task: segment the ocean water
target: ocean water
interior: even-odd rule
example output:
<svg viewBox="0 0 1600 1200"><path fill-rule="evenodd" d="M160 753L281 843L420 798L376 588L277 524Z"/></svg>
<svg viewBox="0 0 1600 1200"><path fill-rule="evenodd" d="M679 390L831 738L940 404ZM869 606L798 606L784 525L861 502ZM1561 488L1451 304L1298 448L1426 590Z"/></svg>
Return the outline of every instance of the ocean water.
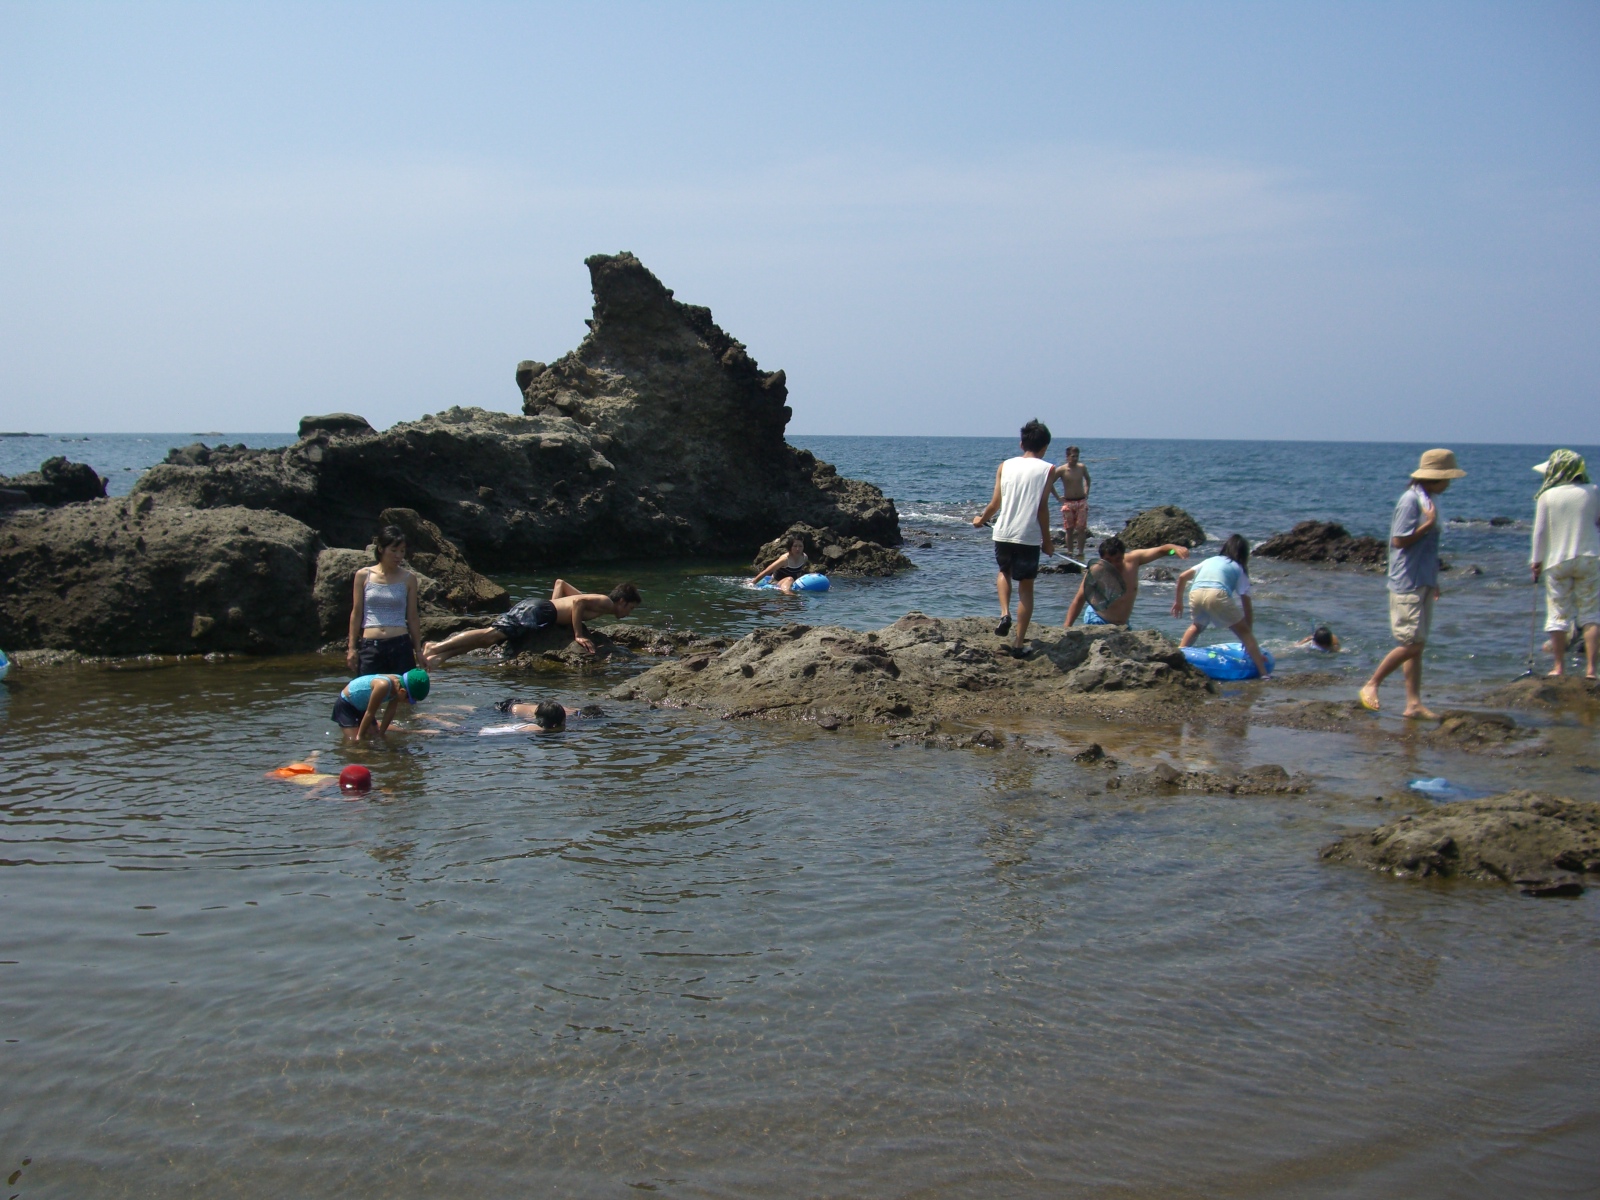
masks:
<svg viewBox="0 0 1600 1200"><path fill-rule="evenodd" d="M1285 648L1280 680L1240 686L1212 715L1140 726L1047 714L1009 730L1046 749L1100 742L1123 760L1230 768L1274 761L1315 779L1306 795L1132 797L1104 790L1105 770L1015 747L1001 752L896 748L871 730L833 733L614 703L602 695L632 668L510 676L461 660L440 671L422 721L407 718L385 745L347 749L326 717L344 674L334 658L129 663L15 671L0 688L0 1134L8 1196L752 1196L1582 1196L1600 1179L1600 902L1527 900L1506 887L1405 883L1317 861L1331 837L1429 803L1405 793L1407 779L1434 774L1489 791L1522 784L1593 797L1596 730L1573 720L1549 729L1553 753L1519 761L1249 724L1244 707L1280 694L1345 695L1386 645L1381 575L1258 562L1258 613L1268 646ZM898 501L916 571L802 599L742 587L740 562L543 565L504 580L517 593L636 577L647 597L635 620L733 633L776 619L878 626L914 607L955 616L995 606L987 533L969 528L1009 443L977 439L796 438L850 475L873 479ZM1310 516L1378 535L1420 447L1127 441L1083 443L1095 480L1092 523L1105 532L1150 503L1180 503L1216 538L1237 530L1253 540ZM1523 667L1528 631L1527 524L1541 447L1456 447L1469 476L1443 497L1450 579L1428 663L1429 698L1465 702ZM477 738L510 693L603 704L560 735ZM273 767L310 757L326 770L363 761L379 788L357 801L263 777ZM1286 650L1317 619L1332 622L1351 650L1332 660ZM1136 621L1171 630L1170 583L1142 588ZM191 436L122 441L130 476ZM1042 578L1038 620L1060 622L1075 577ZM80 457L109 475L113 448L91 440Z"/></svg>

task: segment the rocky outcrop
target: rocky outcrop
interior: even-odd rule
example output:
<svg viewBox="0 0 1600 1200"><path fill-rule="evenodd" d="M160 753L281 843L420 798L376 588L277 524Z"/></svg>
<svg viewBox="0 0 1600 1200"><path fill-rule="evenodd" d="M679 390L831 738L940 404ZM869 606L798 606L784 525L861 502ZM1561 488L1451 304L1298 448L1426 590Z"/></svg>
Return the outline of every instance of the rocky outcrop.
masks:
<svg viewBox="0 0 1600 1200"><path fill-rule="evenodd" d="M63 456L56 456L44 461L39 470L12 477L0 477L0 503L49 505L53 506L105 498L107 481L86 464L72 462Z"/></svg>
<svg viewBox="0 0 1600 1200"><path fill-rule="evenodd" d="M1566 711L1576 714L1589 714L1600 710L1600 688L1576 673L1554 678L1541 674L1515 681L1491 692L1485 698L1486 702L1519 709L1552 712Z"/></svg>
<svg viewBox="0 0 1600 1200"><path fill-rule="evenodd" d="M704 708L735 716L842 723L890 723L902 720L1001 714L1049 717L1111 699L1122 705L1131 692L1162 703L1183 702L1206 694L1205 680L1187 666L1177 646L1158 633L1105 627L1042 630L1026 659L1010 658L989 622L976 618L940 619L913 612L886 628L866 634L842 628L795 625L758 629L720 653L699 653L655 668L613 690L613 696L674 706Z"/></svg>
<svg viewBox="0 0 1600 1200"><path fill-rule="evenodd" d="M1404 877L1453 877L1514 884L1533 895L1575 895L1582 891L1585 877L1600 873L1600 803L1550 796L1528 791L1515 791L1490 799L1450 803L1421 814L1404 816L1369 832L1352 833L1323 849L1320 856L1327 861L1356 863L1378 871Z"/></svg>
<svg viewBox="0 0 1600 1200"><path fill-rule="evenodd" d="M314 530L284 514L234 507L205 510L160 507L148 498L129 498L15 512L0 524L0 643L9 648L69 649L88 654L117 655L154 653L285 652L313 649L319 642L312 586L320 543Z"/></svg>
<svg viewBox="0 0 1600 1200"><path fill-rule="evenodd" d="M595 303L589 333L577 349L548 366L526 361L517 370L525 415L456 408L378 433L350 414L305 419L302 439L278 450L177 451L142 477L134 490L174 505L267 507L303 520L333 546L367 545L385 508L406 507L433 523L481 569L517 569L553 561L592 561L635 554L748 556L772 531L797 521L890 546L900 542L895 508L876 487L840 478L832 467L783 442L789 413L784 373L761 371L742 345L715 325L705 308L682 304L631 254L589 258Z"/></svg>
<svg viewBox="0 0 1600 1200"><path fill-rule="evenodd" d="M764 544L757 552L751 566L752 572L762 569L786 552L791 538L798 536L803 540L812 569L831 575L886 576L915 566L910 559L897 550L877 543L847 536L831 529L818 529L808 525L797 523L790 526L783 535Z"/></svg>
<svg viewBox="0 0 1600 1200"><path fill-rule="evenodd" d="M1340 524L1330 522L1304 521L1295 525L1289 532L1277 534L1255 547L1254 553L1260 556L1307 563L1339 563L1371 568L1383 568L1387 562L1387 549L1381 540L1368 536L1354 537Z"/></svg>
<svg viewBox="0 0 1600 1200"><path fill-rule="evenodd" d="M1127 521L1118 535L1128 549L1145 549L1167 544L1175 544L1190 548L1206 542L1205 532L1192 516L1178 506L1166 505L1145 510Z"/></svg>

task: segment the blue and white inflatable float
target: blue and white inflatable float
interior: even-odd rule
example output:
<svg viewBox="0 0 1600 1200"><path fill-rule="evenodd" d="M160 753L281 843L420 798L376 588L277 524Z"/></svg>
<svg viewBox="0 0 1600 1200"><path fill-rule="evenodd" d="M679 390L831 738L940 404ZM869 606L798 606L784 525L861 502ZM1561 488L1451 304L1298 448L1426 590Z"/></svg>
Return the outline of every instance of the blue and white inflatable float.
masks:
<svg viewBox="0 0 1600 1200"><path fill-rule="evenodd" d="M829 590L830 584L828 576L817 573L808 573L797 578L792 585L794 591L803 592L825 592ZM780 590L772 581L770 576L765 576L756 586L763 589Z"/></svg>
<svg viewBox="0 0 1600 1200"><path fill-rule="evenodd" d="M1183 653L1188 663L1212 679L1227 681L1237 681L1257 678L1260 674L1241 642L1229 642L1202 647L1194 646L1183 648ZM1276 666L1271 652L1263 650L1263 657L1270 672Z"/></svg>
<svg viewBox="0 0 1600 1200"><path fill-rule="evenodd" d="M11 665L10 661L5 654L3 650L0 650L0 680L4 679L8 673Z"/></svg>

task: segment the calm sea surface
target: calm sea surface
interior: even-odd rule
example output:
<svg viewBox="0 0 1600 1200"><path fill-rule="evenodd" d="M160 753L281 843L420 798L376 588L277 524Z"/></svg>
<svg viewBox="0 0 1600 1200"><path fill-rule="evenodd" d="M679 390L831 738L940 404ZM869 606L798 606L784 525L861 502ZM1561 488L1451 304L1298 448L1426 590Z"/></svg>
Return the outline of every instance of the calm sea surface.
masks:
<svg viewBox="0 0 1600 1200"><path fill-rule="evenodd" d="M1600 903L1527 900L1504 888L1413 885L1318 863L1315 851L1339 832L1403 811L1406 779L1437 773L1486 790L1526 784L1594 797L1594 729L1554 729L1558 753L1519 764L1227 722L1129 728L1106 722L1040 723L1021 729L1036 745L1101 743L1127 760L1229 766L1276 761L1320 780L1297 798L1121 797L1063 756L892 748L872 732L832 734L617 704L553 737L476 738L495 698L514 693L590 702L627 673L515 677L465 662L442 670L425 708L460 728L348 752L327 718L343 664L313 657L13 671L0 695L0 1175L20 1171L5 1196L627 1196L1372 1196L1593 1195L1600 1172ZM634 577L647 595L636 621L732 633L779 619L876 627L906 612L988 613L995 605L987 537L965 523L987 497L1005 440L794 438L896 498L916 572L794 598L739 587L740 563L632 563L560 571L586 587ZM1148 504L1181 504L1217 539L1237 530L1253 540L1312 516L1378 535L1421 445L1089 441L1093 526L1107 532ZM1450 573L1427 666L1431 699L1466 699L1524 668L1533 595L1524 567L1539 446L1456 446L1468 476L1442 498ZM1387 645L1382 576L1257 562L1254 573L1262 639L1283 658L1274 694L1346 695ZM184 436L0 439L0 475L63 452L127 487ZM380 789L357 802L262 778L270 768L314 755L321 768L368 763ZM1318 620L1332 623L1351 650L1332 662L1291 650ZM1135 622L1175 632L1169 583L1143 587ZM1059 623L1076 578L1042 578L1038 619ZM502 578L518 594L549 588L555 568ZM271 445L288 436L227 434L202 440Z"/></svg>

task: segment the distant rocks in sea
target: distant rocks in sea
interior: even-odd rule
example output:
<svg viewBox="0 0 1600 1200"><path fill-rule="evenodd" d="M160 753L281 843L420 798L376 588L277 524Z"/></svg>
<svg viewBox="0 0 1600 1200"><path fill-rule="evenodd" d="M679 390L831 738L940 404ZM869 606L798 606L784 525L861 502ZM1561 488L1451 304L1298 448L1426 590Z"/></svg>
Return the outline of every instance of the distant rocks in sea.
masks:
<svg viewBox="0 0 1600 1200"><path fill-rule="evenodd" d="M1513 884L1526 894L1542 896L1578 895L1600 870L1600 804L1520 790L1489 799L1449 803L1420 814L1403 816L1374 830L1349 834L1321 850L1324 861L1353 863L1396 876L1454 878Z"/></svg>
<svg viewBox="0 0 1600 1200"><path fill-rule="evenodd" d="M37 471L11 477L0 476L0 507L33 504L53 506L102 498L106 495L106 481L87 464L73 462L61 455L45 460Z"/></svg>
<svg viewBox="0 0 1600 1200"><path fill-rule="evenodd" d="M1174 544L1189 548L1203 544L1208 538L1198 522L1183 509L1173 505L1165 505L1145 510L1128 520L1118 535L1128 550L1153 548L1166 544Z"/></svg>
<svg viewBox="0 0 1600 1200"><path fill-rule="evenodd" d="M1387 563L1387 547L1383 541L1372 537L1350 535L1344 526L1337 523L1309 520L1297 523L1289 532L1277 534L1256 546L1254 552L1258 556L1308 563L1337 563L1369 568L1381 568Z"/></svg>

